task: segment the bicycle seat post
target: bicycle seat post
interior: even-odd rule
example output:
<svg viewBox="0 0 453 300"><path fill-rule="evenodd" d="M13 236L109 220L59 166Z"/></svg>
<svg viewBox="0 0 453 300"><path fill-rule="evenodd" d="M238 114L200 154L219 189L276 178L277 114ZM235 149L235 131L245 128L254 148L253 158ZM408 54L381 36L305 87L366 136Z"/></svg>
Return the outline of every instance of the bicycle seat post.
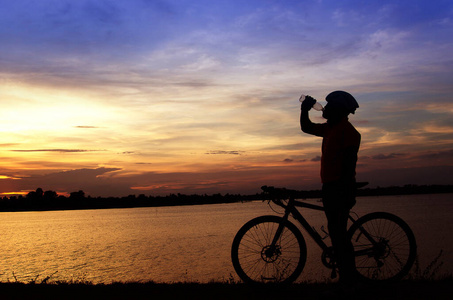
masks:
<svg viewBox="0 0 453 300"><path fill-rule="evenodd" d="M288 204L287 202L286 206L282 206L285 208L285 212L283 218L285 221L288 220L289 216L293 211L295 208L295 202L296 202L293 196L289 196L288 200Z"/></svg>

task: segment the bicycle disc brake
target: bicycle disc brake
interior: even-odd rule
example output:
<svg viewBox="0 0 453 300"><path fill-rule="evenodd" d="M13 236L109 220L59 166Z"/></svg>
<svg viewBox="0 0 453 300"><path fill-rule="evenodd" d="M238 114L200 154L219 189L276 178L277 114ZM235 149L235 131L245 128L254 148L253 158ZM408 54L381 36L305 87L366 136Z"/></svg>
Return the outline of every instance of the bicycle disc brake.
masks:
<svg viewBox="0 0 453 300"><path fill-rule="evenodd" d="M278 245L274 245L276 246L266 246L262 249L261 253L261 257L264 261L268 263L272 263L276 261L279 257L281 254L281 247Z"/></svg>

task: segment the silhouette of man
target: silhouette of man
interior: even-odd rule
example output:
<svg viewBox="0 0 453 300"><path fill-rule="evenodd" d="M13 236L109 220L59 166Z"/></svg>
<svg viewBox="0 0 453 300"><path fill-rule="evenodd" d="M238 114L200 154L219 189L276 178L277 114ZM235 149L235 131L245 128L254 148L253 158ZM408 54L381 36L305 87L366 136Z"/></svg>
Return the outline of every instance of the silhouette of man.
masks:
<svg viewBox="0 0 453 300"><path fill-rule="evenodd" d="M308 95L302 103L300 121L302 131L316 136L323 137L322 146L321 169L322 190L323 196L322 200L328 223L328 228L340 276L339 281L346 284L354 283L356 277L355 262L352 243L347 237L347 226L349 211L355 204L355 180L357 156L360 144L361 135L348 120L348 115L355 112L359 105L352 95L343 91L336 91L329 94L326 98L327 104L324 109L323 116L328 122L321 124L312 123L309 117L309 112L316 100Z"/></svg>

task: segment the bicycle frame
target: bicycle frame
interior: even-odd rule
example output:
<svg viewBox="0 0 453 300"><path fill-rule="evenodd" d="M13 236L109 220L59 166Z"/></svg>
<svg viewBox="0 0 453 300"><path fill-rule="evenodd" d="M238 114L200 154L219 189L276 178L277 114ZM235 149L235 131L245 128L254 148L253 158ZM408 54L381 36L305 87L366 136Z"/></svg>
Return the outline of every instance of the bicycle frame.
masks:
<svg viewBox="0 0 453 300"><path fill-rule="evenodd" d="M312 227L299 211L296 207L301 207L321 211L325 211L323 206L311 204L296 200L291 197L288 200L288 204L286 205L275 200L272 201L285 209L285 211L282 224L278 228L272 244L275 245L284 227L284 224L288 219L291 214L295 220L296 219L322 250L326 250L329 248L323 240L319 233ZM372 244L376 243L372 237L364 230L360 231L370 240ZM356 218L355 220L350 214L348 217L351 222L355 224Z"/></svg>
<svg viewBox="0 0 453 300"><path fill-rule="evenodd" d="M304 216L303 208L324 212L324 206L305 202L303 193L291 190L263 186L264 195L268 200L283 208L283 215L277 216L266 215L254 218L242 226L234 238L231 252L234 269L245 282L264 282L268 281L283 282L293 282L303 270L307 256L306 243L303 236L302 227L322 251L321 261L327 268L332 269L332 278L336 277L337 267L335 253L329 242L325 241L329 234L321 226L321 231L328 235L325 236L312 227ZM356 259L357 276L366 280L389 280L400 279L408 273L416 258L416 244L414 235L408 225L400 218L389 213L381 212L373 212L360 217L353 213L348 215L348 220L353 223L347 230L348 237L351 241Z"/></svg>
<svg viewBox="0 0 453 300"><path fill-rule="evenodd" d="M322 250L326 250L328 247L321 237L318 232L313 229L307 221L302 215L296 207L303 207L315 210L324 211L324 207L316 205L306 203L299 201L297 201L290 196L287 206L274 200L271 201L282 207L286 209L283 217L283 221L278 228L272 244L275 245L284 227L284 224L288 219L291 214L295 220L296 219L318 245Z"/></svg>
<svg viewBox="0 0 453 300"><path fill-rule="evenodd" d="M317 231L314 229L302 215L296 207L302 207L314 210L325 211L324 206L315 205L295 200L292 196L288 200L288 204L286 205L276 200L271 200L276 204L284 208L285 212L283 218L283 222L279 226L274 237L271 247L273 248L276 244L283 230L285 222L288 221L290 215L292 215L294 219L296 219L322 250L325 251L329 248ZM359 230L370 242L374 246L378 244L376 240L364 229L360 226ZM354 256L366 255L372 251L371 249L364 249L366 250L356 251ZM357 221L349 214L348 218L353 224Z"/></svg>

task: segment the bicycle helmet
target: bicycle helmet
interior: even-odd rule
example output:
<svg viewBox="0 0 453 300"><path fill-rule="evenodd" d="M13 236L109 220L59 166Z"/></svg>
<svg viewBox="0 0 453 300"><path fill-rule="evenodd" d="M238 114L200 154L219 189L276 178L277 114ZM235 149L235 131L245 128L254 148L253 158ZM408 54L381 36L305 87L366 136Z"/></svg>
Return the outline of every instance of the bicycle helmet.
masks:
<svg viewBox="0 0 453 300"><path fill-rule="evenodd" d="M350 94L344 91L335 91L333 92L332 92L326 96L326 101L329 103L340 105L345 108L348 112L354 114L356 109L360 107L354 97Z"/></svg>

